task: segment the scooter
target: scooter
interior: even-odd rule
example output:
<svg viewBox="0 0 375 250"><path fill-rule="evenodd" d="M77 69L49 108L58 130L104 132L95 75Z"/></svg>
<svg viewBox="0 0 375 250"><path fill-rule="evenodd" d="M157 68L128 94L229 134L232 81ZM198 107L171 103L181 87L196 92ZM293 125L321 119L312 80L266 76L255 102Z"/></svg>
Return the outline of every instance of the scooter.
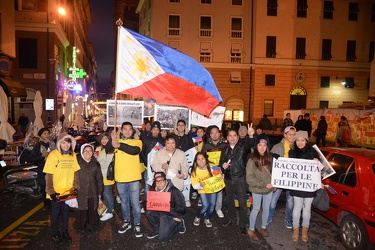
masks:
<svg viewBox="0 0 375 250"><path fill-rule="evenodd" d="M0 175L4 186L0 190L0 192L13 192L15 195L15 200L19 194L25 194L29 197L33 199L38 199L42 198L41 188L39 183L37 179L38 177L37 166L23 167L7 167L6 162L2 160L0 155ZM0 149L6 148L6 143L5 146L0 143L2 145ZM2 139L1 142L5 142Z"/></svg>
<svg viewBox="0 0 375 250"><path fill-rule="evenodd" d="M5 161L0 161L1 169L1 176L4 187L0 191L3 192L7 191L15 193L15 198L16 200L19 194L25 194L29 197L33 199L41 199L42 197L41 188L39 184L37 179L38 175L37 170L37 166L23 167L15 168L11 168L7 167Z"/></svg>

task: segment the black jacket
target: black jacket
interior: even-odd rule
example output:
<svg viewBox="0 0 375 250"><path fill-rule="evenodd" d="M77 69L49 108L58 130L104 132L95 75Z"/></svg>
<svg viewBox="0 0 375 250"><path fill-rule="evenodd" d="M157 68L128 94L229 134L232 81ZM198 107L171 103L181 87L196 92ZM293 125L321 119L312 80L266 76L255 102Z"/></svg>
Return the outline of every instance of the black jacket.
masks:
<svg viewBox="0 0 375 250"><path fill-rule="evenodd" d="M142 139L143 148L141 152L141 162L143 162L147 167L147 161L148 155L154 147L158 142L162 145L164 146L165 144L165 140L159 133L158 137L153 137L152 135L146 136L146 137Z"/></svg>
<svg viewBox="0 0 375 250"><path fill-rule="evenodd" d="M254 142L254 138L250 138L242 143L238 142L233 149L228 145L222 150L220 158L220 162L219 164L224 174L224 178L230 180L234 179L238 179L246 175L246 165L251 148ZM224 170L222 167L223 163L228 162L229 158L231 160L230 167Z"/></svg>

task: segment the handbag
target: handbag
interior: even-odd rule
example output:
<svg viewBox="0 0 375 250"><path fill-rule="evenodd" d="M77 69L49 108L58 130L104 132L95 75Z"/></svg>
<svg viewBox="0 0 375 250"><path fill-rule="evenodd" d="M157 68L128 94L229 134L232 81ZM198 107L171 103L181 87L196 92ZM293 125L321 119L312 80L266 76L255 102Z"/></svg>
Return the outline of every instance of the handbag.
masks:
<svg viewBox="0 0 375 250"><path fill-rule="evenodd" d="M313 133L312 135L316 137L318 136L318 130L316 129Z"/></svg>
<svg viewBox="0 0 375 250"><path fill-rule="evenodd" d="M323 189L321 189L317 190L317 194L316 197L314 197L312 204L315 208L321 211L325 212L329 210L329 197L327 192L325 188Z"/></svg>
<svg viewBox="0 0 375 250"><path fill-rule="evenodd" d="M115 153L111 162L108 167L106 177L107 180L112 180L110 181L114 180L114 175L115 175L114 171L115 163Z"/></svg>

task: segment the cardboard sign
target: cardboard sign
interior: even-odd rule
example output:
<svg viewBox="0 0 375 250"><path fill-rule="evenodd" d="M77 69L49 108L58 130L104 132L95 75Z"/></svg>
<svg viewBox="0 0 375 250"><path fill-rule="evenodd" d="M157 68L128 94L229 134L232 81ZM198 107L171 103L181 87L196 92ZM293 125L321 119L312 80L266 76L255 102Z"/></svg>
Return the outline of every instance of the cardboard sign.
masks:
<svg viewBox="0 0 375 250"><path fill-rule="evenodd" d="M271 184L275 187L286 189L299 190L303 191L312 192L317 190L321 188L321 173L319 167L318 162L314 160L309 160L290 158L286 158L280 157L276 160L274 159L272 171L272 177Z"/></svg>
<svg viewBox="0 0 375 250"><path fill-rule="evenodd" d="M224 180L222 179L221 175L217 175L209 178L203 181L205 184L204 189L205 193L209 194L212 193L218 192L224 188L225 186Z"/></svg>
<svg viewBox="0 0 375 250"><path fill-rule="evenodd" d="M148 191L147 194L147 199L146 206L147 210L158 211L170 212L171 193L169 192L162 192L152 191Z"/></svg>

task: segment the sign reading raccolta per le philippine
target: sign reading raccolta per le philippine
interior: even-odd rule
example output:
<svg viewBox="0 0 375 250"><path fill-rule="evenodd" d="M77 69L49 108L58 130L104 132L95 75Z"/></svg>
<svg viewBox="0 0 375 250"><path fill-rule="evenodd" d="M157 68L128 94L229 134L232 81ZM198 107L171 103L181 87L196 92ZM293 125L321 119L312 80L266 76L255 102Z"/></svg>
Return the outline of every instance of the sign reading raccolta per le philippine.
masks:
<svg viewBox="0 0 375 250"><path fill-rule="evenodd" d="M313 160L298 159L292 158L287 158L279 157L278 160L274 159L273 163L271 184L275 187L279 188L304 191L311 192L315 191L321 188L321 174L319 165L317 161Z"/></svg>

